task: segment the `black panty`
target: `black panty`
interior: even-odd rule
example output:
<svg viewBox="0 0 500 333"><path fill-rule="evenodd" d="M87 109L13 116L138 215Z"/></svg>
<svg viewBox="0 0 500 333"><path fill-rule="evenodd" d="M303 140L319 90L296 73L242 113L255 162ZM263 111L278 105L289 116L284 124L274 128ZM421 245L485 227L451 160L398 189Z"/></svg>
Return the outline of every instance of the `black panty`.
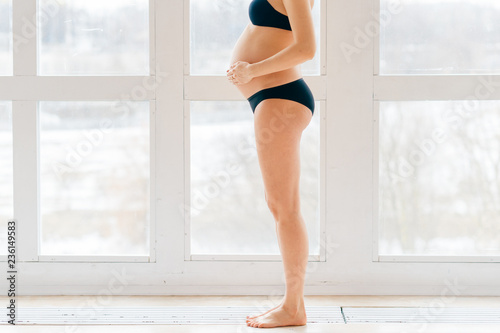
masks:
<svg viewBox="0 0 500 333"><path fill-rule="evenodd" d="M313 114L314 112L315 102L311 91L303 79L304 78L299 79L282 85L261 90L250 97L248 99L253 112L254 112L258 104L262 101L267 99L271 99L275 98L295 101L304 105L310 109Z"/></svg>

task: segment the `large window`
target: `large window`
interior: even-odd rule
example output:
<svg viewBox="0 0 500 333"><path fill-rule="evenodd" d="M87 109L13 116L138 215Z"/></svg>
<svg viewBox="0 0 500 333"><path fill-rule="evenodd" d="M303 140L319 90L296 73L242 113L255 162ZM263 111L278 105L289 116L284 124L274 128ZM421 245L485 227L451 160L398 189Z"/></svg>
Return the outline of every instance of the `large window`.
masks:
<svg viewBox="0 0 500 333"><path fill-rule="evenodd" d="M74 0L62 2L51 0L39 0L39 16L40 28L39 75L147 75L149 71L149 13L147 0L112 1L88 0Z"/></svg>
<svg viewBox="0 0 500 333"><path fill-rule="evenodd" d="M249 22L248 13L248 8L251 0L232 0L222 1L190 0L190 22L191 26L190 51L190 71L191 75L224 75L230 60L232 49L241 33ZM313 9L313 18L315 26L318 49L315 58L303 65L303 74L308 75L320 75L320 50L321 45L320 40L320 16L321 0L316 0Z"/></svg>
<svg viewBox="0 0 500 333"><path fill-rule="evenodd" d="M40 117L40 187L41 227L40 252L44 255L147 255L149 251L149 169L150 165L149 132L149 102L132 102L127 109L114 102L40 102L39 109Z"/></svg>
<svg viewBox="0 0 500 333"><path fill-rule="evenodd" d="M257 159L252 113L247 102L191 102L190 116L191 122L191 203L190 207L192 240L191 248L192 254L279 254L274 220L265 202L262 178ZM319 127L320 111L318 106L312 121L303 133L301 145L301 199L302 213L308 229L310 250L310 254L319 255L319 161Z"/></svg>
<svg viewBox="0 0 500 333"><path fill-rule="evenodd" d="M380 254L469 255L500 255L500 225L497 220L500 215L500 134L500 103L496 101L481 101L463 116L468 101L411 101L405 102L381 102L379 123L380 205L380 222L382 228Z"/></svg>
<svg viewBox="0 0 500 333"><path fill-rule="evenodd" d="M6 221L17 220L16 259L25 294L101 294L108 291L118 294L280 294L283 290L283 269L273 218L267 206L255 146L253 114L249 104L225 76L233 47L248 21L249 0L0 0L0 249L0 260L6 262ZM463 294L485 294L498 287L500 271L499 206L500 124L499 7L496 0L315 0L313 13L318 47L316 57L302 66L302 72L316 99L316 110L301 142L301 203L309 237L309 258L305 294L438 294L450 286Z"/></svg>
<svg viewBox="0 0 500 333"><path fill-rule="evenodd" d="M379 232L378 255L407 257L440 261L439 256L446 256L450 260L457 261L466 256L483 256L476 260L489 261L500 254L500 225L497 219L500 215L499 148L500 102L494 98L498 85L494 76L482 77L477 75L500 73L500 4L494 0L459 0L437 1L403 0L398 2L381 0L380 54L374 54L380 68L374 89L378 92L375 104L376 139L378 167L378 224Z"/></svg>
<svg viewBox="0 0 500 333"><path fill-rule="evenodd" d="M189 131L190 169L189 206L186 211L190 212L188 241L191 246L186 250L196 258L202 258L202 254L209 258L239 255L268 255L273 260L280 254L276 234L275 223L265 201L262 178L257 159L253 123L253 114L247 101L232 101L236 98L242 98L233 86L227 92L217 88L220 84L217 77L223 75L229 65L232 50L244 28L250 21L248 15L249 0L210 1L200 0L190 0L190 50L189 67L184 69L191 77L204 76L214 98L210 101L204 100L208 94L190 95L189 113L190 125ZM303 216L308 228L310 255L319 258L320 252L321 207L320 202L320 151L323 144L320 139L321 104L318 100L313 120L302 136L301 163L301 195ZM302 73L307 76L319 76L321 72L321 22L320 17L321 1L316 0L313 9L318 50L314 59L302 65Z"/></svg>
<svg viewBox="0 0 500 333"><path fill-rule="evenodd" d="M154 190L151 180L154 175L151 155L154 150L154 97L157 84L154 66L155 50L149 36L154 36L154 18L150 11L152 2L148 0L115 1L75 0L70 1L48 0L18 2L0 1L0 76L0 99L13 101L0 103L0 155L2 159L0 171L0 226L5 226L6 220L14 218L17 222L16 235L24 235L19 240L19 261L94 261L115 262L154 261L151 235L154 222L151 194ZM0 230L0 245L5 243L5 227Z"/></svg>
<svg viewBox="0 0 500 333"><path fill-rule="evenodd" d="M381 0L381 20L380 51L380 74L386 75L393 74L461 74L500 73L500 9L500 3L495 0L449 0L443 1L401 0L397 1L389 0Z"/></svg>

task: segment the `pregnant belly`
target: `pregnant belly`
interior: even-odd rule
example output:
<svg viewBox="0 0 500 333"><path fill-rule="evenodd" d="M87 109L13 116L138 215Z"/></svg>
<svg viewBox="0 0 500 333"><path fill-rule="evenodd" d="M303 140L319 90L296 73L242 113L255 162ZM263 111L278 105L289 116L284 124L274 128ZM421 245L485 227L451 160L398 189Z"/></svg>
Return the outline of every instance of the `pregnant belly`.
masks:
<svg viewBox="0 0 500 333"><path fill-rule="evenodd" d="M231 64L237 61L244 61L250 63L256 63L272 56L288 46L293 40L292 32L267 27L253 26L250 23L240 37L233 50L231 60ZM236 86L243 96L246 98L263 89L287 83L299 79L301 76L300 65L295 67L281 71L268 74L254 78L247 84Z"/></svg>

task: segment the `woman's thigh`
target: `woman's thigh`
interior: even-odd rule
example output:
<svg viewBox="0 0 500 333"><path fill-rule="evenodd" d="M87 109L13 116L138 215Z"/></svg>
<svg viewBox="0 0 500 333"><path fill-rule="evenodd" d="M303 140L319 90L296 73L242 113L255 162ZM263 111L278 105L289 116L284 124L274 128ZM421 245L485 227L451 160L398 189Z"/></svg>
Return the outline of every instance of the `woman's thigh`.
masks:
<svg viewBox="0 0 500 333"><path fill-rule="evenodd" d="M269 99L261 102L257 107L254 114L254 122L257 152L266 192L266 198L274 203L281 203L285 205L298 204L299 196L300 161L300 140L303 131L311 121L312 115L311 111L303 105L294 101L277 99Z"/></svg>

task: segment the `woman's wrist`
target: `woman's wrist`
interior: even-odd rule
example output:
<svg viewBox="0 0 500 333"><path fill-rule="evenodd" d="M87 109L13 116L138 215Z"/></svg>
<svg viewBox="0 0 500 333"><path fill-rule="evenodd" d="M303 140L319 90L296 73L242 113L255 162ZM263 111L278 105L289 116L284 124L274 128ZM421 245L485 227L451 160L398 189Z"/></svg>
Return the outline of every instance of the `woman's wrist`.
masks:
<svg viewBox="0 0 500 333"><path fill-rule="evenodd" d="M248 69L250 77L253 78L259 76L258 73L258 68L257 63L253 63L248 65Z"/></svg>

